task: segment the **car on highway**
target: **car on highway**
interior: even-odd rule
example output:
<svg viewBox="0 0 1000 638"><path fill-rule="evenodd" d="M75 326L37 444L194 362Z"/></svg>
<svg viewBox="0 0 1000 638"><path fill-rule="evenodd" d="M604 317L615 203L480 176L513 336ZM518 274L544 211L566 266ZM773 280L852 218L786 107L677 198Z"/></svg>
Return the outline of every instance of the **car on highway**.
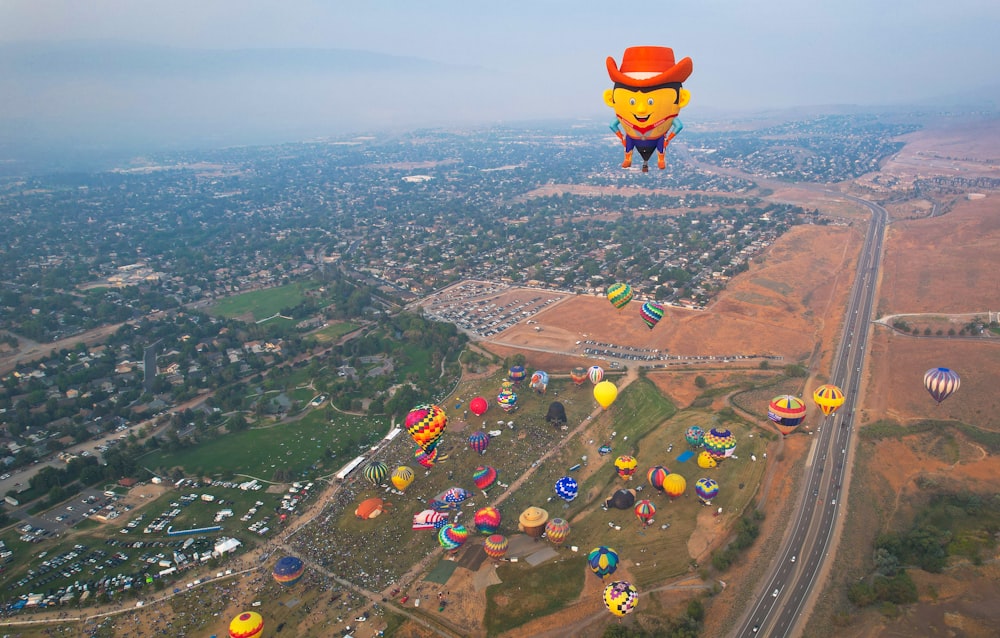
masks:
<svg viewBox="0 0 1000 638"><path fill-rule="evenodd" d="M797 556L793 555L790 560L790 562L794 563L796 561L796 557Z"/></svg>
<svg viewBox="0 0 1000 638"><path fill-rule="evenodd" d="M777 587L772 593L772 597L777 597L779 593L779 589Z"/></svg>
<svg viewBox="0 0 1000 638"><path fill-rule="evenodd" d="M753 633L757 633L759 631L760 627L760 625L754 625L752 629Z"/></svg>

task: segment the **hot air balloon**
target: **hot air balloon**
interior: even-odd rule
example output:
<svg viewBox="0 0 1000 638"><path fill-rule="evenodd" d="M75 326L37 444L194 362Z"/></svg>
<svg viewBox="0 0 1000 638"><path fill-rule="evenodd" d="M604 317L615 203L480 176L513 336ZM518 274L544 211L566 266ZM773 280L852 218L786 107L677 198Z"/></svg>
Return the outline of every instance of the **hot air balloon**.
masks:
<svg viewBox="0 0 1000 638"><path fill-rule="evenodd" d="M434 509L440 511L453 509L457 508L472 495L461 487L452 487L443 491L433 498L429 504Z"/></svg>
<svg viewBox="0 0 1000 638"><path fill-rule="evenodd" d="M385 502L380 498L374 497L362 501L357 507L355 511L355 516L360 519L365 520L373 519L379 516L385 510Z"/></svg>
<svg viewBox="0 0 1000 638"><path fill-rule="evenodd" d="M699 478L695 485L695 491L698 496L703 502L708 503L717 496L719 490L719 486L717 482L710 478Z"/></svg>
<svg viewBox="0 0 1000 638"><path fill-rule="evenodd" d="M960 376L952 370L947 368L940 367L928 370L924 376L924 386L938 404L943 401L959 388L960 384Z"/></svg>
<svg viewBox="0 0 1000 638"><path fill-rule="evenodd" d="M655 515L656 509L653 503L647 499L643 499L636 503L634 510L636 516L644 526L648 525Z"/></svg>
<svg viewBox="0 0 1000 638"><path fill-rule="evenodd" d="M697 457L697 463L700 468L705 469L709 469L717 467L717 460L706 450L702 450Z"/></svg>
<svg viewBox="0 0 1000 638"><path fill-rule="evenodd" d="M578 493L578 484L576 480L569 476L564 476L556 481L554 488L557 495L564 500L569 502L575 499Z"/></svg>
<svg viewBox="0 0 1000 638"><path fill-rule="evenodd" d="M664 493L672 499L682 495L686 488L686 481L684 477L676 473L669 474L664 480L663 487Z"/></svg>
<svg viewBox="0 0 1000 638"><path fill-rule="evenodd" d="M720 429L712 428L704 437L703 443L705 450L714 458L718 461L731 456L735 451L736 443L735 436L727 429Z"/></svg>
<svg viewBox="0 0 1000 638"><path fill-rule="evenodd" d="M631 480L635 472L637 465L637 461L634 457L627 455L621 455L615 461L615 467L619 476L625 480Z"/></svg>
<svg viewBox="0 0 1000 638"><path fill-rule="evenodd" d="M469 401L469 409L477 416L481 416L487 412L489 405L486 399L480 396L478 396Z"/></svg>
<svg viewBox="0 0 1000 638"><path fill-rule="evenodd" d="M477 488L477 489L484 490L488 489L496 480L498 475L497 471L492 466L479 466L474 470L473 477L473 481Z"/></svg>
<svg viewBox="0 0 1000 638"><path fill-rule="evenodd" d="M497 397L497 402L500 408L505 412L509 412L515 409L518 399L517 394L512 391L506 391L502 390Z"/></svg>
<svg viewBox="0 0 1000 638"><path fill-rule="evenodd" d="M784 435L791 434L802 422L806 415L806 406L802 400L792 395L782 395L772 399L768 406L768 418L774 422L780 432Z"/></svg>
<svg viewBox="0 0 1000 638"><path fill-rule="evenodd" d="M545 527L545 536L553 544L558 546L562 544L568 536L570 531L570 525L566 520L559 518L553 518L548 521Z"/></svg>
<svg viewBox="0 0 1000 638"><path fill-rule="evenodd" d="M501 383L501 391L513 391L515 385L508 379L504 379Z"/></svg>
<svg viewBox="0 0 1000 638"><path fill-rule="evenodd" d="M518 529L530 537L540 538L544 532L548 517L547 511L534 506L530 506L523 511L519 516Z"/></svg>
<svg viewBox="0 0 1000 638"><path fill-rule="evenodd" d="M613 615L621 617L631 613L635 608L637 604L639 595L637 589L630 583L626 581L617 581L611 583L605 587L603 594L603 600L606 607Z"/></svg>
<svg viewBox="0 0 1000 638"><path fill-rule="evenodd" d="M604 507L620 509L624 510L629 509L635 504L636 499L635 495L636 491L632 489L623 489L618 490L605 500Z"/></svg>
<svg viewBox="0 0 1000 638"><path fill-rule="evenodd" d="M363 471L364 477L375 486L378 486L385 478L388 474L388 466L384 463L380 461L373 461L366 466Z"/></svg>
<svg viewBox="0 0 1000 638"><path fill-rule="evenodd" d="M602 579L616 571L618 565L619 559L617 552L609 547L601 546L591 550L588 555L587 559L588 565L595 575Z"/></svg>
<svg viewBox="0 0 1000 638"><path fill-rule="evenodd" d="M814 401L824 414L828 416L835 413L845 401L845 397L843 391L837 386L830 384L825 384L818 387L814 390L813 397Z"/></svg>
<svg viewBox="0 0 1000 638"><path fill-rule="evenodd" d="M395 488L400 491L405 491L413 481L415 476L413 470L407 466L399 466L394 470L390 479Z"/></svg>
<svg viewBox="0 0 1000 638"><path fill-rule="evenodd" d="M446 514L429 509L417 513L413 516L412 529L416 530L439 529L448 523L448 515Z"/></svg>
<svg viewBox="0 0 1000 638"><path fill-rule="evenodd" d="M424 451L428 453L435 449L447 426L447 417L443 409L435 405L420 405L409 412L405 421L406 429L418 446Z"/></svg>
<svg viewBox="0 0 1000 638"><path fill-rule="evenodd" d="M496 534L492 534L485 539L484 546L484 551L489 558L499 561L505 556L509 545L508 539L502 535Z"/></svg>
<svg viewBox="0 0 1000 638"><path fill-rule="evenodd" d="M488 446L490 441L489 435L483 431L476 431L469 436L469 445L471 449L481 454L483 454Z"/></svg>
<svg viewBox="0 0 1000 638"><path fill-rule="evenodd" d="M286 556L277 561L273 569L272 574L275 581L283 586L292 586L300 580L305 570L305 565L299 558L292 556Z"/></svg>
<svg viewBox="0 0 1000 638"><path fill-rule="evenodd" d="M589 368L588 373L588 377L591 382L595 386L603 380L604 376L604 370L600 366L594 365Z"/></svg>
<svg viewBox="0 0 1000 638"><path fill-rule="evenodd" d="M501 525L501 513L496 507L488 506L477 510L474 516L474 525L477 531L483 534L495 534Z"/></svg>
<svg viewBox="0 0 1000 638"><path fill-rule="evenodd" d="M621 282L615 283L608 287L607 292L607 297L614 307L621 311L633 298L633 291L630 285Z"/></svg>
<svg viewBox="0 0 1000 638"><path fill-rule="evenodd" d="M438 534L439 544L445 549L450 552L457 551L467 539L469 534L468 530L463 526L448 523L439 529Z"/></svg>
<svg viewBox="0 0 1000 638"><path fill-rule="evenodd" d="M515 365L510 367L508 377L511 382L518 384L526 378L527 374L525 369L523 365Z"/></svg>
<svg viewBox="0 0 1000 638"><path fill-rule="evenodd" d="M570 373L570 377L574 384L578 386L582 385L588 378L587 370L582 367L574 367Z"/></svg>
<svg viewBox="0 0 1000 638"><path fill-rule="evenodd" d="M704 430L700 427L696 425L690 427L686 430L685 437L686 442L691 446L697 448L703 446Z"/></svg>
<svg viewBox="0 0 1000 638"><path fill-rule="evenodd" d="M530 387L538 393L541 394L545 394L549 380L549 376L547 372L539 370L533 373L530 380Z"/></svg>
<svg viewBox="0 0 1000 638"><path fill-rule="evenodd" d="M663 492L663 481L670 473L668 468L661 466L652 466L647 473L647 478L651 486L658 491Z"/></svg>
<svg viewBox="0 0 1000 638"><path fill-rule="evenodd" d="M263 635L264 623L261 615L252 611L245 611L234 617L229 626L229 634L230 638L259 638Z"/></svg>
<svg viewBox="0 0 1000 638"><path fill-rule="evenodd" d="M606 410L617 398L618 391L616 386L611 381L602 381L594 386L594 396L598 403Z"/></svg>
<svg viewBox="0 0 1000 638"><path fill-rule="evenodd" d="M562 403L558 401L555 401L550 404L545 417L545 420L555 426L566 424L567 418L565 408Z"/></svg>
<svg viewBox="0 0 1000 638"><path fill-rule="evenodd" d="M658 322L664 317L664 308L659 304L651 301L644 303L640 310L640 315L643 321L645 322L649 329L653 329Z"/></svg>
<svg viewBox="0 0 1000 638"><path fill-rule="evenodd" d="M665 151L670 142L684 127L677 115L690 103L690 92L681 86L689 77L693 68L691 59L686 57L677 62L672 48L659 46L636 46L625 48L620 67L610 55L606 61L606 67L613 86L603 92L604 103L614 110L616 118L609 126L624 146L623 168L631 168L633 151L638 150L643 161L641 171L648 172L648 162L654 151L658 154L657 165L660 170L666 168Z"/></svg>
<svg viewBox="0 0 1000 638"><path fill-rule="evenodd" d="M426 468L432 468L437 458L437 450L435 449L427 452L419 448L414 453L415 460L422 466Z"/></svg>

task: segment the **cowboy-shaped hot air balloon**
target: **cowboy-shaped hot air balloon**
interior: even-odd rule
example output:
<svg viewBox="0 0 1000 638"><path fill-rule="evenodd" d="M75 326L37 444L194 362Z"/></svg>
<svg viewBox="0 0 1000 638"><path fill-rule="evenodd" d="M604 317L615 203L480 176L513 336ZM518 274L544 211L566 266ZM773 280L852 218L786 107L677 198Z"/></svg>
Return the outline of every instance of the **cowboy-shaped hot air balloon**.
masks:
<svg viewBox="0 0 1000 638"><path fill-rule="evenodd" d="M409 412L405 421L406 429L416 443L426 454L435 450L446 428L448 419L443 409L438 406L426 404L418 406Z"/></svg>
<svg viewBox="0 0 1000 638"><path fill-rule="evenodd" d="M616 551L606 546L600 546L591 550L588 554L587 559L588 565L593 573L602 579L606 576L613 574L616 570L619 562L619 557Z"/></svg>
<svg viewBox="0 0 1000 638"><path fill-rule="evenodd" d="M959 374L948 368L939 367L928 370L924 376L924 387L934 399L939 404L947 398L960 387L960 379Z"/></svg>
<svg viewBox="0 0 1000 638"><path fill-rule="evenodd" d="M619 310L623 309L633 298L634 294L631 286L625 283L618 282L613 284L608 287L606 295L610 303Z"/></svg>
<svg viewBox="0 0 1000 638"><path fill-rule="evenodd" d="M663 306L655 302L649 301L644 303L640 309L640 316L649 329L653 329L656 325L664 316L664 310Z"/></svg>
<svg viewBox="0 0 1000 638"><path fill-rule="evenodd" d="M477 510L474 516L474 525L477 531L483 534L495 534L500 527L502 518L500 511L495 507L491 506L487 506Z"/></svg>
<svg viewBox="0 0 1000 638"><path fill-rule="evenodd" d="M615 111L616 118L610 126L626 148L622 168L631 167L633 150L638 150L643 160L642 172L648 171L648 162L654 150L658 153L658 168L665 168L665 149L674 136L684 127L677 117L681 109L689 104L690 94L681 84L689 78L693 68L692 60L688 56L676 62L672 48L656 46L638 46L625 49L620 68L611 56L606 59L606 66L614 87L603 92L605 104Z"/></svg>
<svg viewBox="0 0 1000 638"><path fill-rule="evenodd" d="M483 454L489 445L490 439L489 435L483 431L475 431L469 437L469 445L472 450L481 454Z"/></svg>
<svg viewBox="0 0 1000 638"><path fill-rule="evenodd" d="M520 514L518 522L518 529L530 537L536 538L540 538L545 530L545 526L549 517L548 512L535 506L530 506Z"/></svg>
<svg viewBox="0 0 1000 638"><path fill-rule="evenodd" d="M636 470L637 464L637 460L633 457L629 455L620 455L615 461L615 466L618 476L625 480L631 480Z"/></svg>
<svg viewBox="0 0 1000 638"><path fill-rule="evenodd" d="M800 425L806 416L806 406L802 400L792 395L782 395L772 399L768 406L768 418L775 423L778 430L784 435L788 435Z"/></svg>
<svg viewBox="0 0 1000 638"><path fill-rule="evenodd" d="M830 384L825 384L816 388L813 393L813 399L816 404L827 417L833 414L845 403L845 396L842 390L838 386Z"/></svg>
<svg viewBox="0 0 1000 638"><path fill-rule="evenodd" d="M630 583L626 581L617 581L611 583L605 587L603 594L603 600L606 607L612 614L619 617L624 616L634 611L637 604L639 595L637 589Z"/></svg>

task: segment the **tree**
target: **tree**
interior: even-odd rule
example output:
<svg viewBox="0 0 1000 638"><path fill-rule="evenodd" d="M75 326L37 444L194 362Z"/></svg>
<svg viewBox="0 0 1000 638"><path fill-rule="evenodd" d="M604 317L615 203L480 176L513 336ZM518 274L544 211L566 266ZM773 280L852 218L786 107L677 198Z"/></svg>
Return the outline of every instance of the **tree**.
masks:
<svg viewBox="0 0 1000 638"><path fill-rule="evenodd" d="M697 388L702 389L707 387L708 383L705 377L701 375L695 377L694 382Z"/></svg>

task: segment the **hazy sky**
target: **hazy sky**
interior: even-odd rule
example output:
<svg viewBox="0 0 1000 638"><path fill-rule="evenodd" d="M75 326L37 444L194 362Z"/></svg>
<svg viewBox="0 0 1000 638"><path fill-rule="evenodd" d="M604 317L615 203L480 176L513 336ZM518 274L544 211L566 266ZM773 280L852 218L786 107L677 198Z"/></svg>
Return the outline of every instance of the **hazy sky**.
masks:
<svg viewBox="0 0 1000 638"><path fill-rule="evenodd" d="M995 0L815 0L707 0L632 2L589 2L585 0L509 0L485 2L445 0L356 2L335 0L172 0L154 3L135 0L0 0L0 42L111 40L189 48L322 48L355 49L483 67L484 73L501 72L503 79L494 82L498 95L463 90L463 85L443 83L427 87L426 95L393 96L387 87L357 85L311 96L312 100L394 102L402 112L420 100L446 114L455 109L503 119L597 117L611 116L601 100L601 90L610 86L603 60L610 54L618 61L627 45L654 44L674 47L677 57L691 56L695 71L686 84L693 94L689 114L701 109L754 109L805 105L905 103L997 84L1000 50L994 43L1000 28L1000 3ZM97 109L102 100L84 96L83 102Z"/></svg>

